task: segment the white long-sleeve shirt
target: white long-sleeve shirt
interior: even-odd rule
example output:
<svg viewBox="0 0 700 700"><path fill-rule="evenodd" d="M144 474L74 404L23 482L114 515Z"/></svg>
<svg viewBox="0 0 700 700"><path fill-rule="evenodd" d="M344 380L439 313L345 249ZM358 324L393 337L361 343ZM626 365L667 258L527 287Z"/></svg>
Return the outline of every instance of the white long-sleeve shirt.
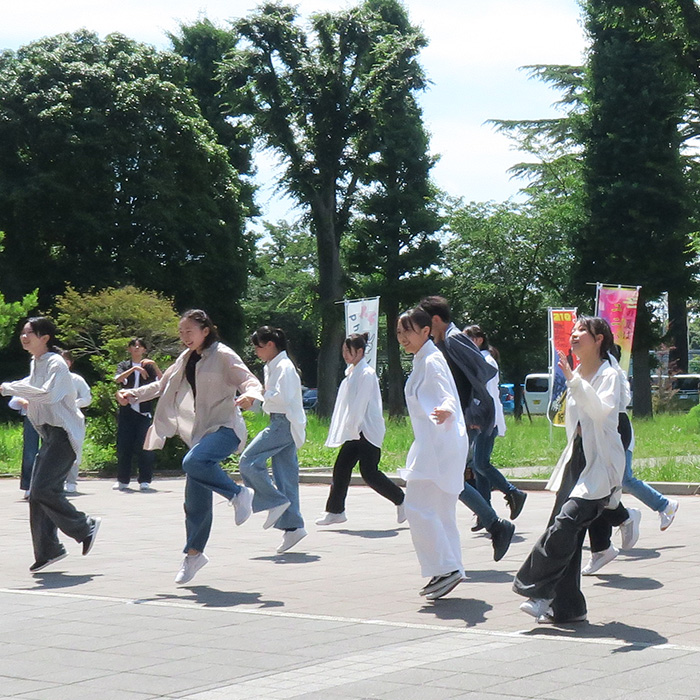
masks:
<svg viewBox="0 0 700 700"><path fill-rule="evenodd" d="M557 491L561 484L565 467L571 457L573 443L577 433L577 427L580 423L582 443L586 465L570 496L594 501L611 495L609 507L614 507L620 502L621 484L625 466L625 453L618 430L620 406L623 389L620 373L605 360L589 382L581 378L578 367L572 379L567 382L566 428L568 443L547 485L548 489Z"/></svg>
<svg viewBox="0 0 700 700"><path fill-rule="evenodd" d="M380 388L376 373L364 358L355 365L348 365L345 372L345 378L339 387L330 424L329 433L325 445L329 447L338 447L348 441L359 440L361 432L367 441L377 447L381 448L385 434L385 426Z"/></svg>
<svg viewBox="0 0 700 700"><path fill-rule="evenodd" d="M498 430L498 436L504 436L506 432L506 427L504 411L500 398L500 380L499 367L497 362L488 350L482 350L481 353L489 364L497 370L497 374L487 382L486 388L493 401L495 410L495 425Z"/></svg>
<svg viewBox="0 0 700 700"><path fill-rule="evenodd" d="M406 480L429 480L446 493L458 494L464 489L464 472L469 444L464 420L455 383L444 356L429 339L414 356L412 372L405 386L405 395L415 438L407 455L406 468L398 473ZM430 416L435 408L450 412L450 416L440 425Z"/></svg>
<svg viewBox="0 0 700 700"><path fill-rule="evenodd" d="M85 379L80 375L70 371L70 375L76 391L76 405L79 409L85 407L89 406L92 400L92 396L90 388Z"/></svg>
<svg viewBox="0 0 700 700"><path fill-rule="evenodd" d="M265 387L262 408L267 414L280 413L285 415L290 423L292 436L297 448L301 447L305 440L306 415L303 406L300 378L294 365L285 351L281 351L264 366L264 377Z"/></svg>
<svg viewBox="0 0 700 700"><path fill-rule="evenodd" d="M30 375L24 379L18 381L3 383L2 394L6 396L16 396L28 400L27 417L43 438L41 425L49 425L64 429L78 461L80 461L85 432L84 416L76 404L77 393L67 364L59 354L52 352L47 352L39 357L31 358Z"/></svg>

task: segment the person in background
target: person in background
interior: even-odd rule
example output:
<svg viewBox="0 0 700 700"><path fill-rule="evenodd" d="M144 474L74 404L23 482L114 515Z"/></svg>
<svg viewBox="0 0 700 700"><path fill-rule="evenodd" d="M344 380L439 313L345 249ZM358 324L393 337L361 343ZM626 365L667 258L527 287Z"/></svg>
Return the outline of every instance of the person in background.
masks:
<svg viewBox="0 0 700 700"><path fill-rule="evenodd" d="M258 358L265 362L263 411L270 415L270 423L250 443L242 453L239 468L245 484L254 490L253 512L268 511L263 529L273 527L283 531L282 543L277 547L277 553L284 553L296 545L307 535L299 503L299 468L297 451L305 441L306 416L303 408L300 378L295 366L287 355L287 341L282 329L263 326L253 333L251 340ZM267 464L270 459L274 483L269 473Z"/></svg>
<svg viewBox="0 0 700 700"><path fill-rule="evenodd" d="M338 392L325 445L329 447L340 447L334 466L330 492L326 505L326 511L315 523L322 526L346 522L345 503L352 472L359 460L361 477L375 491L396 505L398 524L405 522L404 494L400 487L395 484L378 468L385 431L382 401L377 375L364 357L369 334L351 334L343 343L341 352L348 367Z"/></svg>
<svg viewBox="0 0 700 700"><path fill-rule="evenodd" d="M499 366L495 355L497 351L489 345L488 338L479 325L469 325L462 331L474 342L487 362L496 370L497 374L487 382L487 389L492 399L495 411L495 424L491 432L482 429L474 438L473 453L473 463L476 479L477 489L489 503L492 488L502 492L510 510L510 520L516 519L522 511L527 495L508 481L498 469L491 464L491 457L496 437L505 435L506 427L504 412L500 399L499 385L500 381Z"/></svg>
<svg viewBox="0 0 700 700"><path fill-rule="evenodd" d="M92 397L89 385L82 376L72 371L73 361L73 357L70 351L66 350L62 350L61 355L68 366L73 384L76 391L76 406L79 410L88 406L92 402ZM68 474L64 487L66 492L71 493L76 493L77 489L77 483L79 472L80 463L77 459Z"/></svg>
<svg viewBox="0 0 700 700"><path fill-rule="evenodd" d="M31 479L29 501L29 517L35 561L29 568L31 573L37 573L66 557L68 552L58 539L57 529L82 544L82 554L86 555L92 550L101 521L99 517L91 517L77 510L64 494L64 482L73 463L80 458L85 431L83 415L76 405L76 393L68 367L60 354L56 339L56 328L52 320L46 317L32 317L24 324L20 337L23 348L32 355L30 375L23 380L0 383L0 395L24 398L27 402L27 416L41 438L41 445L35 461Z"/></svg>
<svg viewBox="0 0 700 700"><path fill-rule="evenodd" d="M40 441L39 435L32 425L27 416L28 401L19 397L11 397L8 403L9 408L18 411L23 418L23 443L20 482L20 488L24 493L24 500L28 500L30 495L30 485L34 462L39 449Z"/></svg>
<svg viewBox="0 0 700 700"><path fill-rule="evenodd" d="M397 340L406 352L414 355L413 368L405 387L406 402L415 438L407 455L405 469L399 472L406 482L405 510L415 551L424 577L429 577L429 581L419 592L429 600L435 600L449 593L464 577L459 532L456 519L456 502L464 484L464 468L469 446L467 432L454 379L442 354L430 339L431 318L426 311L419 307L400 315L397 325Z"/></svg>
<svg viewBox="0 0 700 700"><path fill-rule="evenodd" d="M118 478L114 490L126 491L129 487L133 460L136 459L138 467L138 483L141 491L149 491L151 484L155 454L144 449L144 441L152 420L153 412L153 402L149 400L120 406L118 414L117 439ZM135 337L130 340L127 347L131 359L119 362L114 380L123 390L137 389L161 379L162 373L156 363L146 357L147 347L144 339Z"/></svg>

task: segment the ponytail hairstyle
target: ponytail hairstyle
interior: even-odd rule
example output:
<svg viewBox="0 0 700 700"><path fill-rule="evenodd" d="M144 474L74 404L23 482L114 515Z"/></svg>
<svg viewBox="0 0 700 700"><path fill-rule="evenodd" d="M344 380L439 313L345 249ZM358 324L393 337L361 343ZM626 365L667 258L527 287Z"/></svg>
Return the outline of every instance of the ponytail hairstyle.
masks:
<svg viewBox="0 0 700 700"><path fill-rule="evenodd" d="M615 356L615 345L612 332L608 322L604 319L600 317L581 315L576 318L576 324L580 324L589 333L594 337L601 334L603 337L599 351L600 360L609 360L609 355Z"/></svg>
<svg viewBox="0 0 700 700"><path fill-rule="evenodd" d="M47 348L49 352L61 354L61 350L56 339L57 330L55 324L50 318L42 316L37 317L29 317L26 322L29 325L36 336L41 336L48 335Z"/></svg>
<svg viewBox="0 0 700 700"><path fill-rule="evenodd" d="M416 332L420 331L422 328L427 327L432 331L432 317L430 313L420 306L419 306L402 313L399 317L398 322L405 331L412 330Z"/></svg>
<svg viewBox="0 0 700 700"><path fill-rule="evenodd" d="M478 338L482 339L482 344L480 347L481 350L485 350L490 351L490 345L486 334L479 325L475 324L468 326L464 328L463 332L469 337L473 339L477 339Z"/></svg>
<svg viewBox="0 0 700 700"><path fill-rule="evenodd" d="M254 346L261 347L269 342L273 342L278 352L287 351L287 343L286 336L283 330L279 328L273 328L269 326L262 326L255 331L251 336L251 340Z"/></svg>
<svg viewBox="0 0 700 700"><path fill-rule="evenodd" d="M344 345L348 351L355 350L362 350L364 354L369 338L369 333L366 332L361 334L353 333L344 340Z"/></svg>
<svg viewBox="0 0 700 700"><path fill-rule="evenodd" d="M202 329L208 328L209 332L205 338L202 345L203 349L210 347L213 343L219 340L219 334L216 326L206 312L200 309L190 309L181 315L180 320L190 320L194 322Z"/></svg>

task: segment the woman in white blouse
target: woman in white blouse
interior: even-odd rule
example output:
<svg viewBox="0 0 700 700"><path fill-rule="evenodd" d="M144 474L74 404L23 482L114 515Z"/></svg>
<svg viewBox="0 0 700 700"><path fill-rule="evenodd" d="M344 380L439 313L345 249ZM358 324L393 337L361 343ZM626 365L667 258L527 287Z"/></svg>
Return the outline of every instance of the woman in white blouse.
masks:
<svg viewBox="0 0 700 700"><path fill-rule="evenodd" d="M257 357L265 362L263 410L270 415L270 423L251 442L241 455L240 472L247 486L251 487L255 493L252 506L255 513L267 509L268 513L263 529L274 527L283 531L283 539L276 552L282 553L293 547L307 535L299 504L299 470L297 450L305 441L306 416L303 408L300 378L286 351L287 346L285 334L281 329L262 326L251 337ZM268 458L271 462L274 483L270 476L267 466Z"/></svg>
<svg viewBox="0 0 700 700"><path fill-rule="evenodd" d="M351 334L343 343L342 350L343 358L347 364L346 375L339 388L332 416L328 437L325 446L330 447L340 447L334 466L330 492L326 505L326 512L316 522L317 526L346 522L345 503L352 472L359 461L361 477L370 487L397 506L397 519L400 524L406 520L403 491L378 469L385 430L381 395L377 375L364 357L369 334Z"/></svg>
<svg viewBox="0 0 700 700"><path fill-rule="evenodd" d="M67 551L57 538L58 529L82 544L82 554L86 555L92 550L101 519L87 516L76 509L63 493L65 479L73 463L80 460L85 431L84 418L76 404L76 391L67 365L61 356L56 341L56 326L47 317L34 317L28 319L21 332L20 340L24 349L32 355L30 375L22 380L0 384L0 394L17 397L27 400L27 416L40 436L42 442L33 467L29 496L30 524L35 560L29 571L36 573L67 556Z"/></svg>
<svg viewBox="0 0 700 700"><path fill-rule="evenodd" d="M559 353L559 365L565 376L567 385L566 424L568 442L547 487L558 492L549 525L516 575L513 587L515 592L530 599L521 604L521 610L543 622L566 623L584 621L587 614L586 601L580 589L582 547L587 527L607 508L615 508L619 502L625 463L624 449L618 430L618 412L628 383L612 354L614 343L610 327L603 318L580 316L571 332L571 349L581 362L573 372L564 354Z"/></svg>
<svg viewBox="0 0 700 700"><path fill-rule="evenodd" d="M419 592L431 601L450 592L463 578L460 541L456 518L457 499L464 486L463 474L468 450L468 438L455 383L445 359L430 338L432 318L425 310L417 308L399 316L397 327L397 338L404 350L414 355L413 370L405 386L405 396L415 438L407 456L406 467L401 473L406 481L405 510L422 575L431 579Z"/></svg>
<svg viewBox="0 0 700 700"><path fill-rule="evenodd" d="M206 312L199 309L192 309L183 314L179 322L179 336L186 348L158 380L142 386L118 391L117 400L123 406L129 403L150 401L160 396L144 445L145 450L161 449L166 439L178 434L190 449L183 459L182 467L187 476L184 501L186 531L185 556L175 579L176 584L187 584L209 560L204 551L211 531L213 492L225 497L234 508L236 525L241 525L251 514L252 491L234 482L221 465L222 461L243 448L247 437L246 425L240 411L250 408L255 399L262 399L261 385L235 352L219 341L217 328Z"/></svg>

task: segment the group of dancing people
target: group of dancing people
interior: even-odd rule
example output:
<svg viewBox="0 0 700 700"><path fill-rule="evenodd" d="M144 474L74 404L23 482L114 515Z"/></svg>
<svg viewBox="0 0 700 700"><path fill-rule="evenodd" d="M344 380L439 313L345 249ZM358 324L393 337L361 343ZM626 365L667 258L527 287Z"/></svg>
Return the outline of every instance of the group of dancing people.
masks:
<svg viewBox="0 0 700 700"><path fill-rule="evenodd" d="M461 331L451 321L449 303L434 295L398 318L397 341L414 360L404 391L414 437L401 475L406 483L405 492L378 469L385 429L378 378L365 357L368 336L354 333L343 341L342 352L347 368L337 396L326 445L339 448L325 511L315 524L325 526L347 521L345 504L352 471L358 462L366 484L395 505L397 523L407 522L425 584L419 593L432 601L447 595L465 578L455 509L459 499L474 512L474 530L485 529L491 536L494 561L503 558L515 533L514 523L498 517L490 502L492 489L502 491L513 521L522 511L527 495L515 487L489 462L495 438L506 430L498 390L498 368L483 331L476 325ZM132 361L118 368L116 398L132 432L142 436L146 453L162 448L166 439L177 434L189 447L182 464L186 477L184 498L185 528L184 557L174 582L186 585L208 561L205 551L212 525L213 493L223 496L233 508L235 525L243 525L253 513L266 512L263 528L281 531L280 555L298 544L307 534L300 508L298 449L304 442L306 422L299 375L288 355L284 331L264 325L250 337L256 356L264 362L264 383L259 381L235 351L220 341L216 326L203 309L184 312L179 321L179 335L185 349L164 373L143 357L143 342L129 345ZM581 551L586 529L592 533L592 560L588 567L596 570L616 556L610 537L614 524L628 529L628 541L638 532L639 518L618 504L629 444L622 420L629 398L627 380L613 356L612 333L603 319L579 317L571 337L572 350L581 362L573 372L564 357L559 359L569 387L566 416L569 442L549 485L558 492L550 524L515 577L514 590L528 599L520 608L540 621L568 622L586 619L585 601L580 591ZM83 446L84 424L67 364L58 352L55 327L49 318L33 317L23 327L20 342L32 356L30 375L24 380L0 383L0 394L26 400L27 417L42 439L29 487L30 524L35 560L30 569L34 574L68 555L58 538L58 529L81 544L85 556L93 547L101 519L79 512L66 497L62 487ZM248 445L242 410L250 409L259 400L270 422ZM237 451L242 485L235 482L221 463ZM131 450L120 461L117 489L128 488ZM662 530L672 522L678 503L667 501L662 513ZM146 466L139 473L141 489L149 489L151 474Z"/></svg>

